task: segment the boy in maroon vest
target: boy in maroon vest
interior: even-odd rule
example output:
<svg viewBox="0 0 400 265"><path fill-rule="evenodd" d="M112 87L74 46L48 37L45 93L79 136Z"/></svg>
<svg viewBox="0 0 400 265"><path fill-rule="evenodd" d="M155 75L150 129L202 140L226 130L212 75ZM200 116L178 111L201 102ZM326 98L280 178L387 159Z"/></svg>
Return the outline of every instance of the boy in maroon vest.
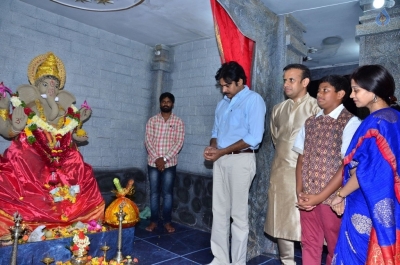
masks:
<svg viewBox="0 0 400 265"><path fill-rule="evenodd" d="M321 203L311 207L303 207L304 194L319 194L329 182L336 172L341 169L342 160L353 135L360 123L359 119L353 115L343 106L342 102L347 99L351 91L350 84L346 78L338 75L330 75L321 79L317 95L317 103L322 110L306 120L295 141L293 151L299 153L296 169L296 190L298 198L298 205L300 212L302 255L302 263L309 265L320 265L324 239L327 243L328 253L326 264L331 264L340 226L340 218L330 209L330 203L334 196L335 192Z"/></svg>

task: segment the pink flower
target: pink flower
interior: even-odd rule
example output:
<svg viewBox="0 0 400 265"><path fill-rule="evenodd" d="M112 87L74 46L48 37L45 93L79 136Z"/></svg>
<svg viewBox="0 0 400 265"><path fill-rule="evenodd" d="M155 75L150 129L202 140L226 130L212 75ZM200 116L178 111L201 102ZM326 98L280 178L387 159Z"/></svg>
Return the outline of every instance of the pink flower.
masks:
<svg viewBox="0 0 400 265"><path fill-rule="evenodd" d="M91 108L88 104L86 100L85 100L83 104L82 103L81 108L84 108L88 110L91 110Z"/></svg>
<svg viewBox="0 0 400 265"><path fill-rule="evenodd" d="M86 228L90 231L101 231L102 227L96 220L90 220L88 223L88 228Z"/></svg>
<svg viewBox="0 0 400 265"><path fill-rule="evenodd" d="M3 82L1 82L0 85L0 93L4 99L6 96L6 92L8 92L11 96L12 92L8 87L4 86Z"/></svg>

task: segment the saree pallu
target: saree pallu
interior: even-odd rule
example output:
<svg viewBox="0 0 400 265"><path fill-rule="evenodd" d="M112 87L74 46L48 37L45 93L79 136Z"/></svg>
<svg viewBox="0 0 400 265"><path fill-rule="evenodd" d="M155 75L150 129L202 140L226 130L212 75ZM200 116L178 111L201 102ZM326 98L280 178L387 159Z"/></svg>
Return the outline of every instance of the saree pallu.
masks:
<svg viewBox="0 0 400 265"><path fill-rule="evenodd" d="M399 187L400 140L400 113L390 108L385 108L370 114L362 123L353 137L346 154L344 165L343 186L347 183L350 177L349 170L357 163L356 174L360 188L345 198L345 209L332 264L338 265L367 264L400 264L400 207L399 200L400 196Z"/></svg>

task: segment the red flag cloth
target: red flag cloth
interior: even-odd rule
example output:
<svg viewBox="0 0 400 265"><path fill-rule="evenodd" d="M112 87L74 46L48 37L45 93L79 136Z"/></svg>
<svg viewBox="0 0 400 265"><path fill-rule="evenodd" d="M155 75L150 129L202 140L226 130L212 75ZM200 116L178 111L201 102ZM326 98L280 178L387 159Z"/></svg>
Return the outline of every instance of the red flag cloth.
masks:
<svg viewBox="0 0 400 265"><path fill-rule="evenodd" d="M217 0L210 0L213 14L215 32L219 50L222 64L223 63L231 61L235 61L239 63L244 69L247 79L247 84L250 88L251 84L251 72L253 56L254 41L248 38L242 34L224 8L219 4Z"/></svg>

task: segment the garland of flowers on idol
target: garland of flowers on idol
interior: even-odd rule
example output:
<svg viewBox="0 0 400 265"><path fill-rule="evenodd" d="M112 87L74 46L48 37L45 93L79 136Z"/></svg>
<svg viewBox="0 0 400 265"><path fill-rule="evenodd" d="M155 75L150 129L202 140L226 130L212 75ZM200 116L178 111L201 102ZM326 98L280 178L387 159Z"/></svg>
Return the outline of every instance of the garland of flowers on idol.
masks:
<svg viewBox="0 0 400 265"><path fill-rule="evenodd" d="M43 111L43 107L37 103L37 106L40 117L26 105L25 102L20 100L17 93L12 95L11 100L12 104L15 108L20 106L24 108L24 113L28 116L27 123L24 129L28 142L40 155L47 164L52 174L56 172L56 168L60 166L67 155L66 151L72 144L70 137L64 137L66 134L76 129L80 122L80 116L79 111L73 104L69 107L65 116L61 124L59 124L61 128L58 129L47 123ZM70 200L73 204L75 202L74 198L65 198ZM53 194L53 196L59 196L58 192L57 194ZM38 128L39 128L43 131L41 132ZM69 189L68 185L67 187L63 187Z"/></svg>
<svg viewBox="0 0 400 265"><path fill-rule="evenodd" d="M54 135L59 135L63 136L74 129L78 126L80 121L80 117L79 110L72 104L68 109L65 122L63 128L57 129L36 115L36 113L26 106L25 102L21 101L18 96L18 94L13 94L10 100L15 108L20 106L24 107L24 111L28 116L27 127L32 127L27 130L29 131L25 130L31 138L27 140L31 144L36 141L33 136L33 135L28 132L34 130L38 127L45 131L52 133Z"/></svg>

